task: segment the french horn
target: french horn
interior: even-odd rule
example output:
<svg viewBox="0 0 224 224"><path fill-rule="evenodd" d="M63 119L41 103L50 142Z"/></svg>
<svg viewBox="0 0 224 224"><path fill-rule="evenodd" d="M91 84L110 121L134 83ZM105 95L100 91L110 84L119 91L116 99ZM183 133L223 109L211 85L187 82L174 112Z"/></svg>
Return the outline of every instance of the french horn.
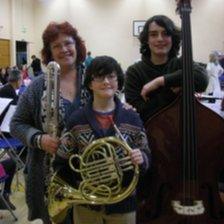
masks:
<svg viewBox="0 0 224 224"><path fill-rule="evenodd" d="M69 164L72 170L80 174L81 180L77 189L63 181L56 173L52 178L48 190L48 209L51 220L55 223L61 223L67 214L67 210L71 207L73 203L82 204L103 205L116 203L121 201L130 195L134 190L138 181L139 175L139 169L138 165L134 165L131 160L130 154L132 149L128 145L127 143L116 137L105 137L94 141L86 147L82 155L74 154L69 157ZM79 161L79 166L77 169L74 165L74 161Z"/></svg>

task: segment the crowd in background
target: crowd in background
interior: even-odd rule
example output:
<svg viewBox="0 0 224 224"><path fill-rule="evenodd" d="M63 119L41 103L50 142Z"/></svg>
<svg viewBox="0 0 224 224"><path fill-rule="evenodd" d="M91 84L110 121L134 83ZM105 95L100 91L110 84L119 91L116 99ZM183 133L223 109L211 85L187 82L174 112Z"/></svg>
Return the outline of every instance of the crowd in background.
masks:
<svg viewBox="0 0 224 224"><path fill-rule="evenodd" d="M4 67L0 67L0 88L6 84L8 83L8 79L10 71L13 70L17 69L17 70L21 71L21 79L22 81L20 87L22 90L23 91L30 83L36 77L42 74L43 73L41 61L36 55L32 55L31 57L32 61L30 65L25 64L16 66L11 66L13 67L8 66ZM88 67L91 62L93 59L93 58L90 51L88 51L87 54L85 61L82 63L86 66L84 67ZM18 93L19 93L18 89L17 92Z"/></svg>
<svg viewBox="0 0 224 224"><path fill-rule="evenodd" d="M26 65L23 65L21 69L17 68L19 67L17 66L10 67L8 66L4 68L0 68L0 87L1 89L4 85L8 84L9 80L9 74L12 70L16 70L20 71L21 75L21 82L22 80L20 87L28 86L28 85L33 78L32 79L32 75L31 73L29 74L28 70ZM17 92L18 94L18 90L17 88Z"/></svg>

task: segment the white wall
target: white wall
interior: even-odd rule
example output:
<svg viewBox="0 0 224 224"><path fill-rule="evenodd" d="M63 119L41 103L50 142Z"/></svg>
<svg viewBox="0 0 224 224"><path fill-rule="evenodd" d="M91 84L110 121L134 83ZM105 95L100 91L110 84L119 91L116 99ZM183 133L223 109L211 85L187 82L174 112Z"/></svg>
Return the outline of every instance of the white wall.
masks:
<svg viewBox="0 0 224 224"><path fill-rule="evenodd" d="M170 4L168 0L90 0L50 0L46 1L36 1L35 11L36 15L35 25L37 34L36 37L40 36L44 28L48 22L54 20L58 21L67 20L77 27L81 35L85 41L88 49L92 52L93 56L106 54L115 57L122 65L124 69L135 61L140 58L139 49L139 42L135 36L134 38L132 28L133 20L146 20L148 17L157 13L167 14L173 18L175 18L175 2ZM42 44L39 39L35 39L38 44L38 48L41 48Z"/></svg>
<svg viewBox="0 0 224 224"><path fill-rule="evenodd" d="M110 54L119 60L125 68L140 57L139 50L139 43L136 37L132 36L132 26L133 20L145 20L155 14L164 14L170 17L180 26L180 17L175 13L176 5L175 1L159 0L74 0L52 0L48 1L36 1L37 5L36 9L36 17L39 23L36 30L40 35L46 23L52 20L67 20L77 27L81 35L86 41L87 48L91 50L94 55ZM193 36L192 40L194 49L193 50L194 58L203 62L207 62L209 52L215 49L224 51L224 25L221 24L224 19L224 13L223 0L193 0L192 3L193 8L192 13L192 32ZM37 40L39 48L42 44ZM39 20L40 16L43 19Z"/></svg>
<svg viewBox="0 0 224 224"><path fill-rule="evenodd" d="M193 35L194 57L204 62L207 62L209 53L214 50L219 50L224 52L224 9L223 0L192 0L193 4L192 15L192 31Z"/></svg>
<svg viewBox="0 0 224 224"><path fill-rule="evenodd" d="M5 39L10 39L10 26L11 20L10 9L10 5L8 0L0 0L0 38Z"/></svg>
<svg viewBox="0 0 224 224"><path fill-rule="evenodd" d="M15 65L16 64L15 59L16 58L15 51L15 41L25 41L31 44L32 45L34 41L34 31L33 26L34 22L33 11L34 11L33 6L33 1L27 0L0 0L0 27L4 28L0 28L0 38L4 39L8 39L11 40L11 65ZM28 48L32 49L30 46Z"/></svg>
<svg viewBox="0 0 224 224"><path fill-rule="evenodd" d="M30 42L30 54L39 54L42 46L41 36L44 29L50 21L63 21L67 20L77 27L81 36L85 41L88 49L92 51L93 56L105 54L113 56L121 63L124 69L140 57L139 50L139 43L136 37L132 36L132 26L133 20L145 20L156 14L164 14L168 16L180 26L180 17L175 13L176 5L175 0L0 0L0 27L2 23L6 28L4 30L0 28L0 38L5 37L10 37L10 32L8 27L11 25L9 21L14 19L13 25L14 29L14 38L19 40L24 39ZM223 0L192 0L193 7L191 17L192 21L193 47L194 59L207 63L208 55L212 50L219 50L224 51L224 26L222 23L224 20L224 13ZM16 9L14 10L13 15L9 15L11 7L11 1ZM28 27L26 33L21 32L21 25Z"/></svg>

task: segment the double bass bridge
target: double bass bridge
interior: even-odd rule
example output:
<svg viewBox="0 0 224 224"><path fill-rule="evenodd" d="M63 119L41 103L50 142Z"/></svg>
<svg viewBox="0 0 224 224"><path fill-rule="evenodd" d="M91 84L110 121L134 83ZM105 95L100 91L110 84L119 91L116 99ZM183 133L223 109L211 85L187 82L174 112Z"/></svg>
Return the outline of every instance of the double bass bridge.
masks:
<svg viewBox="0 0 224 224"><path fill-rule="evenodd" d="M205 209L205 208L202 201L201 200L197 200L193 202L193 205L182 205L180 201L172 201L171 203L174 210L178 215L184 215L191 216L202 215L204 213Z"/></svg>

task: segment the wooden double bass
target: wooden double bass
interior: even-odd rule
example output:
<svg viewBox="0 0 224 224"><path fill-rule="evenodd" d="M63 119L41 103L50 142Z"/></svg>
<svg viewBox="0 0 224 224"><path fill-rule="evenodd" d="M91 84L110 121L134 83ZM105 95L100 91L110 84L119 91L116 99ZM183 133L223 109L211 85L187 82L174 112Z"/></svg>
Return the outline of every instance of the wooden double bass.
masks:
<svg viewBox="0 0 224 224"><path fill-rule="evenodd" d="M178 0L177 11L180 13L182 22L183 60L183 83L182 92L175 101L147 121L146 126L146 130L152 152L152 168L149 177L151 182L144 190L147 196L141 204L137 214L138 219L137 224L224 224L224 206L219 195L218 182L220 172L224 169L224 119L198 102L194 96L194 84L192 54L190 17L191 7L190 0Z"/></svg>

